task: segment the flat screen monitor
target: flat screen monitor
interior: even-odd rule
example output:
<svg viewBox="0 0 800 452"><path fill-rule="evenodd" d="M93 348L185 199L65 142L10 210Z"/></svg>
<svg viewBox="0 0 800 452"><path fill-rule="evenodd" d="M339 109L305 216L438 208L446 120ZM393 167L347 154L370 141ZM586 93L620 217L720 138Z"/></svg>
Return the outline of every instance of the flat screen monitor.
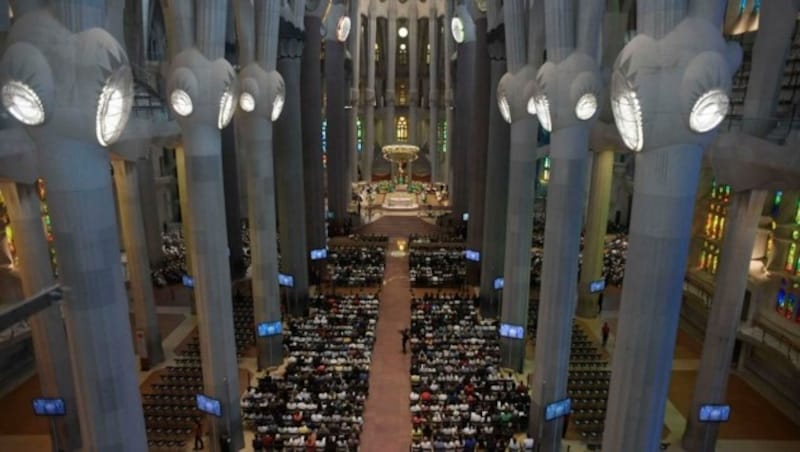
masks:
<svg viewBox="0 0 800 452"><path fill-rule="evenodd" d="M545 409L545 421L551 421L557 418L568 415L571 411L571 398L566 398L547 405Z"/></svg>
<svg viewBox="0 0 800 452"><path fill-rule="evenodd" d="M462 220L466 222L467 221L469 220L469 213L466 213L466 212L462 214Z"/></svg>
<svg viewBox="0 0 800 452"><path fill-rule="evenodd" d="M294 287L294 279L292 275L278 273L278 279L279 285L286 287Z"/></svg>
<svg viewBox="0 0 800 452"><path fill-rule="evenodd" d="M272 322L265 322L257 324L257 335L260 337L267 337L282 334L282 325L281 321L274 321Z"/></svg>
<svg viewBox="0 0 800 452"><path fill-rule="evenodd" d="M599 280L591 281L589 284L589 292L593 294L602 292L605 288L605 282L604 278Z"/></svg>
<svg viewBox="0 0 800 452"><path fill-rule="evenodd" d="M501 323L499 333L501 337L505 337L515 339L524 339L524 330L523 326L509 324L505 323Z"/></svg>
<svg viewBox="0 0 800 452"><path fill-rule="evenodd" d="M221 417L221 406L220 401L207 396L203 394L196 394L196 401L197 409L205 413L210 414L217 417Z"/></svg>
<svg viewBox="0 0 800 452"><path fill-rule="evenodd" d="M37 416L65 416L65 403L63 398L35 398L32 402L34 414Z"/></svg>
<svg viewBox="0 0 800 452"><path fill-rule="evenodd" d="M192 277L188 275L183 275L182 278L182 285L186 287L193 288L194 284L193 277Z"/></svg>
<svg viewBox="0 0 800 452"><path fill-rule="evenodd" d="M700 406L699 413L699 422L708 422L712 423L727 422L729 419L731 410L730 405L716 404L704 404Z"/></svg>
<svg viewBox="0 0 800 452"><path fill-rule="evenodd" d="M495 279L493 283L493 286L495 290L500 290L504 288L504 279L503 277L499 277Z"/></svg>
<svg viewBox="0 0 800 452"><path fill-rule="evenodd" d="M466 250L465 252L465 256L466 260L477 262L480 262L480 252L478 251L470 250Z"/></svg>
<svg viewBox="0 0 800 452"><path fill-rule="evenodd" d="M313 260L317 260L326 259L327 257L327 251L326 247L321 249L315 249L310 251L310 259Z"/></svg>
<svg viewBox="0 0 800 452"><path fill-rule="evenodd" d="M334 212L332 211L327 211L326 215L327 219L331 220L334 219Z"/></svg>

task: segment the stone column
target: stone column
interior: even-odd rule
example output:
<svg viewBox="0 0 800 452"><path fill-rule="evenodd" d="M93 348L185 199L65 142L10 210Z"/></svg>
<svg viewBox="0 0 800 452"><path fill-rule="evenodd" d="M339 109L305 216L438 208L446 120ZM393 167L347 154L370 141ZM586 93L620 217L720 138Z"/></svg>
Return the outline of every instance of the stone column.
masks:
<svg viewBox="0 0 800 452"><path fill-rule="evenodd" d="M359 8L359 2L353 1L350 4L351 31L349 36L350 42L350 50L352 66L352 84L350 94L350 103L351 107L349 111L350 141L347 149L349 178L346 187L346 198L349 204L351 193L351 186L350 182L358 182L358 160L360 156L358 152L358 120L360 108L360 78L361 56L361 16Z"/></svg>
<svg viewBox="0 0 800 452"><path fill-rule="evenodd" d="M469 219L467 231L467 248L481 252L483 238L484 204L486 193L486 172L488 153L488 138L489 116L490 110L497 110L497 104L490 104L490 63L487 42L487 16L483 13L476 21L475 57L473 62L474 82L469 100L472 104L468 140L467 178L465 183L468 188L468 205ZM467 261L467 282L471 285L480 285L481 262ZM491 91L496 91L496 85L492 85Z"/></svg>
<svg viewBox="0 0 800 452"><path fill-rule="evenodd" d="M408 142L413 145L419 146L418 133L418 115L419 93L418 66L418 50L419 46L418 31L418 21L417 2L411 2L408 8L408 27L409 33L408 37L409 77L408 95L409 101ZM408 173L409 181L413 180L412 165L409 164Z"/></svg>
<svg viewBox="0 0 800 452"><path fill-rule="evenodd" d="M42 397L59 397L64 399L67 409L65 417L56 419L60 446L68 450L77 450L81 445L81 434L78 416L76 395L66 332L59 305L54 305L29 317L37 369ZM5 196L19 263L19 269L24 295L30 298L42 290L55 284L50 262L49 246L44 233L41 214L41 204L35 184L3 182L0 186Z"/></svg>
<svg viewBox="0 0 800 452"><path fill-rule="evenodd" d="M326 214L325 209L325 178L322 162L321 126L322 122L322 86L320 57L321 39L319 33L321 22L318 10L304 16L305 30L305 44L302 51L300 96L302 105L301 116L303 156L304 194L305 200L307 249L324 249L326 240L325 225Z"/></svg>
<svg viewBox="0 0 800 452"><path fill-rule="evenodd" d="M442 57L444 69L444 100L446 131L446 142L444 160L442 167L442 171L441 180L449 184L450 202L451 210L453 207L452 179L453 173L453 161L452 157L453 141L454 113L454 100L451 57L453 52L453 46L454 42L452 36L451 22L453 17L452 2L447 2L445 8L444 22L442 39L444 52Z"/></svg>
<svg viewBox="0 0 800 452"><path fill-rule="evenodd" d="M728 211L721 252L722 259L715 280L715 287L693 399L682 444L688 452L715 450L719 426L711 423L700 423L697 418L700 405L706 403L725 403L728 379L747 283L752 251L767 194L766 190L736 191L735 184ZM799 5L787 0L764 2L760 20L771 25L759 31L753 48L752 69L744 105L743 132L763 138L771 130L778 96L781 79ZM743 343L739 361L740 370L744 366L749 346ZM751 309L757 306L763 290L757 290L750 301ZM733 183L748 183L745 177ZM751 314L745 322L752 322Z"/></svg>
<svg viewBox="0 0 800 452"><path fill-rule="evenodd" d="M141 356L142 350L135 350L140 354L140 358L147 358L153 367L164 361L164 354L156 310L151 277L151 271L147 257L146 239L141 204L136 162L131 162L114 159L112 163L114 179L117 194L124 248L126 252L135 328L143 332L146 346L146 356ZM129 143L135 146L143 143ZM126 146L124 142L116 146Z"/></svg>
<svg viewBox="0 0 800 452"><path fill-rule="evenodd" d="M439 28L438 23L438 15L436 6L436 2L430 2L428 35L430 50L429 91L429 135L428 140L429 146L430 174L431 182L436 182L440 180L439 173L438 126L438 113L439 93L438 86L439 82L438 77L439 56L438 47Z"/></svg>
<svg viewBox="0 0 800 452"><path fill-rule="evenodd" d="M84 444L97 450L146 450L146 438L129 323L128 306L120 261L119 241L107 153L96 144L80 142L43 133L34 138L38 147L48 157L40 159L42 174L47 183L49 212L51 216L61 283L66 288L64 310L79 415L81 419L81 437Z"/></svg>
<svg viewBox="0 0 800 452"><path fill-rule="evenodd" d="M333 30L328 30L325 39L325 70L327 133L327 156L328 206L334 217L334 223L341 224L347 219L347 208L348 204L347 189L349 182L347 163L346 117L344 109L345 103L345 96L344 43L338 40ZM329 14L333 14L337 9L331 9ZM329 20L334 25L337 22Z"/></svg>
<svg viewBox="0 0 800 452"><path fill-rule="evenodd" d="M457 70L458 72L455 93L455 111L452 153L451 159L453 169L452 184L450 192L452 209L452 213L459 221L462 214L469 211L469 202L468 163L472 123L472 109L475 103L474 97L475 91L475 51L476 47L474 25L469 24L464 27L472 27L471 33L465 37L462 43L457 44L458 50ZM461 16L464 20L471 20L463 6L464 12Z"/></svg>
<svg viewBox="0 0 800 452"><path fill-rule="evenodd" d="M396 68L397 44L397 7L395 2L388 3L388 22L387 67L385 94L385 104L384 108L385 112L384 129L384 145L392 144L397 141L396 133L395 118Z"/></svg>
<svg viewBox="0 0 800 452"><path fill-rule="evenodd" d="M284 273L294 276L296 285L291 295L292 300L289 304L289 312L297 317L306 311L308 292L308 249L305 242L306 234L306 225L305 210L295 208L305 202L305 192L302 156L297 150L302 148L303 136L300 126L301 110L300 94L301 58L303 46L302 31L282 18L280 32L279 54L277 68L284 80L286 93L284 110L281 116L275 123L275 164L277 179L278 215L281 248L281 266Z"/></svg>
<svg viewBox="0 0 800 452"><path fill-rule="evenodd" d="M181 214L181 227L185 249L188 250L191 248L191 229L188 223L188 198L187 187L186 158L183 145L180 145L175 148L176 166L179 201L179 205ZM185 258L187 271L191 272L192 266L192 254L187 252Z"/></svg>
<svg viewBox="0 0 800 452"><path fill-rule="evenodd" d="M604 258L605 235L607 228L614 160L614 152L610 150L604 150L594 153L588 208L585 231L585 237L579 287L578 292L579 296L577 314L582 317L593 318L598 315L597 294L589 294L589 286L590 282L604 278L602 273Z"/></svg>
<svg viewBox="0 0 800 452"><path fill-rule="evenodd" d="M228 126L221 130L224 193L227 239L227 258L233 279L238 279L242 277L246 270L243 265L242 233L241 224L242 214L240 209L239 178L245 176L238 174L235 136L236 125L234 118Z"/></svg>
<svg viewBox="0 0 800 452"><path fill-rule="evenodd" d="M160 218L158 211L158 203L155 186L156 182L151 158L152 152L150 152L147 159L140 159L136 161L141 204L142 218L145 233L149 264L151 268L157 266L160 262L163 256L161 237L162 223L164 219Z"/></svg>
<svg viewBox="0 0 800 452"><path fill-rule="evenodd" d="M725 403L728 378L731 368L731 363L747 282L747 276L756 232L767 195L767 190L748 191L742 192L734 192L729 203L726 220L727 225L722 244L722 256L708 321L700 364L691 407L687 421L687 427L683 439L683 446L688 451L707 451L714 450L720 424L699 422L697 415L702 404L713 403ZM722 279L720 276L737 275Z"/></svg>
<svg viewBox="0 0 800 452"><path fill-rule="evenodd" d="M363 154L362 173L364 180L368 182L372 181L372 169L374 157L375 141L375 72L376 68L375 55L375 51L377 27L377 19L374 2L370 3L368 25L367 30L368 34L366 55L367 59L367 85L365 93L364 149L362 150Z"/></svg>
<svg viewBox="0 0 800 452"><path fill-rule="evenodd" d="M509 125L502 117L497 106L497 87L506 69L504 42L503 37L488 43L491 66L491 83L489 107L489 138L488 146L490 154L487 158L486 167L486 188L484 204L483 233L481 249L480 286L481 311L484 316L496 316L499 309L499 298L501 294L495 290L493 284L495 279L503 276L503 266L505 255L506 212L508 205L509 150L510 144Z"/></svg>

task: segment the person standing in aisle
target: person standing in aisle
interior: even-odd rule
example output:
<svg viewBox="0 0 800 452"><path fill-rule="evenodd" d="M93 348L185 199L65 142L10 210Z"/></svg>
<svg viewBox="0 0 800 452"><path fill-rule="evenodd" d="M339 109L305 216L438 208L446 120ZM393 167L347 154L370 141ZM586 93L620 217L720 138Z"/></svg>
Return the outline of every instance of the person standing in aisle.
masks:
<svg viewBox="0 0 800 452"><path fill-rule="evenodd" d="M407 345L410 339L409 329L407 328L406 328L400 331L400 332L402 336L402 350L403 354L406 354Z"/></svg>
<svg viewBox="0 0 800 452"><path fill-rule="evenodd" d="M603 323L602 330L601 329L602 335L602 345L604 348L606 347L610 332L610 326L609 326L607 321Z"/></svg>
<svg viewBox="0 0 800 452"><path fill-rule="evenodd" d="M200 419L196 419L195 422L194 433L195 441L194 450L202 450L204 447L203 438L202 440L203 432L203 426Z"/></svg>

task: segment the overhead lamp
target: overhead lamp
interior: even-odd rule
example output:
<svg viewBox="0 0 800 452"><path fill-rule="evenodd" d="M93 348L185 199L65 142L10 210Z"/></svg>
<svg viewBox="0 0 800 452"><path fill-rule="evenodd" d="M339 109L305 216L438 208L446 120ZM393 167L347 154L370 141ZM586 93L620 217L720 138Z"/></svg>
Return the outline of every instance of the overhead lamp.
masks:
<svg viewBox="0 0 800 452"><path fill-rule="evenodd" d="M282 112L284 105L285 101L285 97L284 93L280 92L278 94L277 92L273 101L273 107L271 113L271 120L276 121L280 116Z"/></svg>
<svg viewBox="0 0 800 452"><path fill-rule="evenodd" d="M117 140L122 133L127 123L131 108L133 92L133 81L131 71L125 67L112 74L105 82L98 99L96 118L96 131L98 142L103 146L107 146Z"/></svg>
<svg viewBox="0 0 800 452"><path fill-rule="evenodd" d="M400 47L400 50L404 51L408 48L407 47L405 43L401 43L399 47Z"/></svg>
<svg viewBox="0 0 800 452"><path fill-rule="evenodd" d="M243 92L239 98L239 104L243 111L248 112L252 112L255 108L255 99L251 93L247 92Z"/></svg>
<svg viewBox="0 0 800 452"><path fill-rule="evenodd" d="M615 72L612 77L611 95L612 99L611 104L616 126L626 146L634 151L641 151L643 148L643 126L641 106L637 95L633 88L622 74Z"/></svg>
<svg viewBox="0 0 800 452"><path fill-rule="evenodd" d="M545 94L535 95L533 99L536 113L538 117L541 125L547 132L551 132L552 126L549 108L549 102Z"/></svg>
<svg viewBox="0 0 800 452"><path fill-rule="evenodd" d="M3 85L1 95L3 105L14 118L26 125L33 126L42 124L45 120L45 113L43 103L35 91L29 86L23 82L15 80L11 80Z"/></svg>
<svg viewBox="0 0 800 452"><path fill-rule="evenodd" d="M407 38L409 34L409 31L407 27L403 26L401 26L398 30L398 36L401 38Z"/></svg>
<svg viewBox="0 0 800 452"><path fill-rule="evenodd" d="M193 103L191 98L187 92L181 89L175 89L170 95L170 104L175 113L181 116L186 117L192 114L193 110Z"/></svg>
<svg viewBox="0 0 800 452"><path fill-rule="evenodd" d="M336 31L336 36L339 41L342 42L346 41L349 35L351 28L351 19L347 16L341 16L337 24Z"/></svg>
<svg viewBox="0 0 800 452"><path fill-rule="evenodd" d="M463 43L465 36L465 28L463 22L461 18L456 16L452 18L451 25L452 36L457 43Z"/></svg>
<svg viewBox="0 0 800 452"><path fill-rule="evenodd" d="M527 105L527 112L531 115L536 115L536 110L535 97L531 96L528 100Z"/></svg>
<svg viewBox="0 0 800 452"><path fill-rule="evenodd" d="M221 129L225 128L230 122L233 116L235 106L233 89L229 86L223 93L220 100L220 109L218 115L218 128Z"/></svg>
<svg viewBox="0 0 800 452"><path fill-rule="evenodd" d="M498 96L498 107L502 117L507 123L511 124L511 115L510 106L506 95L503 93Z"/></svg>
<svg viewBox="0 0 800 452"><path fill-rule="evenodd" d="M695 132L702 133L710 131L716 127L723 121L729 110L730 104L729 99L725 91L718 89L713 89L700 96L692 108L689 119L690 128Z"/></svg>
<svg viewBox="0 0 800 452"><path fill-rule="evenodd" d="M580 97L576 105L575 109L575 113L577 117L581 120L587 120L593 117L596 112L598 108L598 104L597 99L595 95L591 93L587 93Z"/></svg>

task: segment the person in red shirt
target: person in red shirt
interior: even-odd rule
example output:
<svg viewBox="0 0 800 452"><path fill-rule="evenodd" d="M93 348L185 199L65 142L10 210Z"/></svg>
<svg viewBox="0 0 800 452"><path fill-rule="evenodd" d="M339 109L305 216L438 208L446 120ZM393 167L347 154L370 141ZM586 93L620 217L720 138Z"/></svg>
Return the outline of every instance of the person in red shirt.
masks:
<svg viewBox="0 0 800 452"><path fill-rule="evenodd" d="M421 400L426 401L430 401L432 396L430 392L426 390L427 391L422 392L422 393L420 396Z"/></svg>
<svg viewBox="0 0 800 452"><path fill-rule="evenodd" d="M195 420L194 434L195 440L194 450L202 450L204 447L203 438L202 440L203 432L203 426L199 418Z"/></svg>
<svg viewBox="0 0 800 452"><path fill-rule="evenodd" d="M602 332L602 346L605 347L607 343L610 332L610 327L608 324L608 322L604 322L601 332Z"/></svg>

